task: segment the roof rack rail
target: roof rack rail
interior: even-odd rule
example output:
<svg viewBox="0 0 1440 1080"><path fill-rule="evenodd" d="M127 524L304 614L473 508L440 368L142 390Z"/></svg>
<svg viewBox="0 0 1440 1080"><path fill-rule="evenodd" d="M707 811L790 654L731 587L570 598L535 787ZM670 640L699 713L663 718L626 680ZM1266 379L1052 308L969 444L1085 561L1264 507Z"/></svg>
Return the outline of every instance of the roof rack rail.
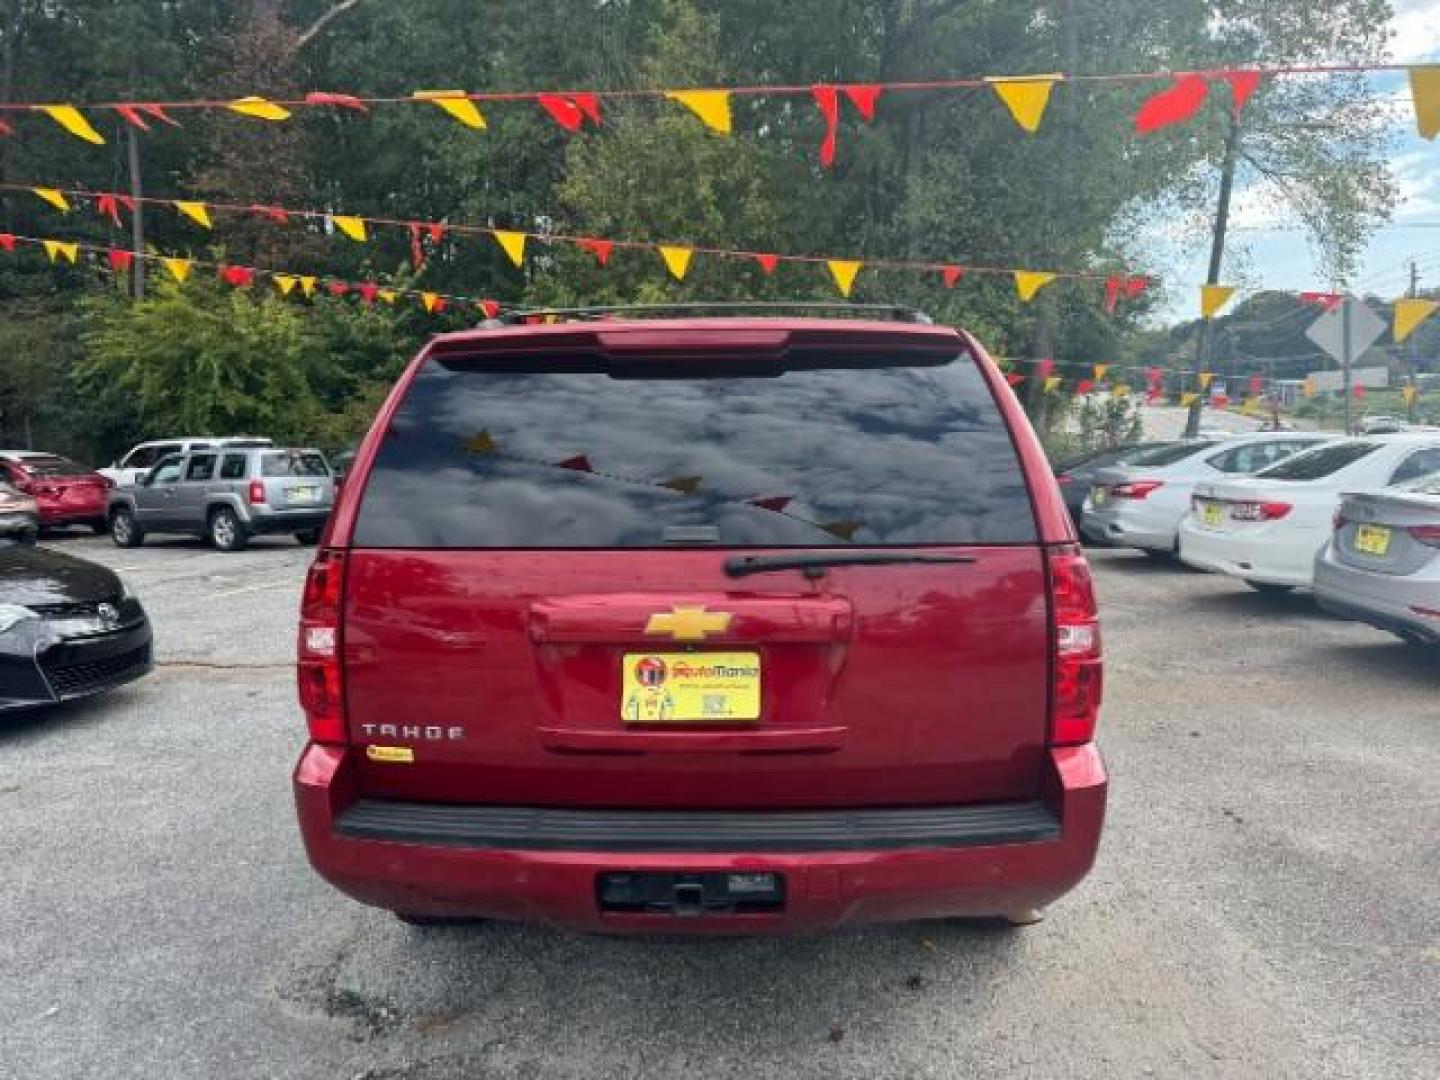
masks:
<svg viewBox="0 0 1440 1080"><path fill-rule="evenodd" d="M907 306L894 304L856 304L832 302L794 301L761 301L757 302L688 302L594 306L567 308L512 309L483 322L481 327L494 328L519 324L538 319L560 321L582 321L599 320L616 315L653 315L675 313L687 315L760 313L765 314L794 311L816 311L832 315L882 317L898 322L930 324L934 321L925 313Z"/></svg>

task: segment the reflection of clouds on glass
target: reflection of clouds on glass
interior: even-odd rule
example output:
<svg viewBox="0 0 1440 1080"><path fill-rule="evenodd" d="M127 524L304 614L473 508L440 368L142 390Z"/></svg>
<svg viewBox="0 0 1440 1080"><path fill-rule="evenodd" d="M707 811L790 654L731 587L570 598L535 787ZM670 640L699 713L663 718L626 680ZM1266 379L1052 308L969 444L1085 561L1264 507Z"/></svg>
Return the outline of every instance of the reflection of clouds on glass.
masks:
<svg viewBox="0 0 1440 1080"><path fill-rule="evenodd" d="M1034 538L1034 526L1014 450L986 385L968 358L940 368L867 368L790 371L772 378L628 379L595 374L460 372L433 365L413 386L392 427L364 499L356 540L360 545L515 547L660 546L667 526L717 525L724 545L821 544L836 541L811 525L742 503L758 496L791 496L788 513L811 521L860 520L856 543L1018 542ZM666 477L700 475L701 492L689 497L658 486ZM546 466L583 453L602 476ZM495 454L468 452L464 445L483 429L496 439Z"/></svg>

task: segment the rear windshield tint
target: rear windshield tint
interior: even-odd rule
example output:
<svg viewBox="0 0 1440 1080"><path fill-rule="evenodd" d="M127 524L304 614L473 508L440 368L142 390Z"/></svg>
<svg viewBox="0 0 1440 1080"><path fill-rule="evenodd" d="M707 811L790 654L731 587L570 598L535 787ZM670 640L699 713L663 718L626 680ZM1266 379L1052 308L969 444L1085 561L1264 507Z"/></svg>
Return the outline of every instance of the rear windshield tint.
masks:
<svg viewBox="0 0 1440 1080"><path fill-rule="evenodd" d="M1440 472L1435 472L1410 481L1404 482L1393 486L1392 490L1408 493L1435 496L1440 496Z"/></svg>
<svg viewBox="0 0 1440 1080"><path fill-rule="evenodd" d="M1306 451L1259 472L1255 475L1261 478L1296 481L1307 481L1325 478L1362 459L1379 448L1377 443L1358 442L1333 444Z"/></svg>
<svg viewBox="0 0 1440 1080"><path fill-rule="evenodd" d="M265 477L322 477L330 475L324 459L319 453L309 452L275 452L262 454L261 475Z"/></svg>
<svg viewBox="0 0 1440 1080"><path fill-rule="evenodd" d="M18 462L26 471L35 476L44 477L58 477L87 475L92 471L89 467L59 456L44 456L42 457L26 457Z"/></svg>
<svg viewBox="0 0 1440 1080"><path fill-rule="evenodd" d="M1155 467L1173 464L1212 448L1215 444L1208 442L1192 442L1168 443L1138 452L1125 458L1124 464L1136 466L1150 466Z"/></svg>
<svg viewBox="0 0 1440 1080"><path fill-rule="evenodd" d="M1033 511L1015 448L990 391L971 357L964 355L939 363L820 358L786 366L730 364L720 368L685 360L606 367L592 360L511 362L501 367L432 360L420 373L398 411L368 480L353 542L362 547L479 548L646 548L678 545L787 546L901 545L1035 542Z"/></svg>

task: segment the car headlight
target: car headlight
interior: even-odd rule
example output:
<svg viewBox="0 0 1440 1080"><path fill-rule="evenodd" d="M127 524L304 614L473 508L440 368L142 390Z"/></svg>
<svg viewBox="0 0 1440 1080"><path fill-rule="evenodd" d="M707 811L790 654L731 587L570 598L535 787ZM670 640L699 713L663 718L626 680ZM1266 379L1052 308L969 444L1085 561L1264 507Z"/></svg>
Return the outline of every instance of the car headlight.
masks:
<svg viewBox="0 0 1440 1080"><path fill-rule="evenodd" d="M39 617L35 612L21 605L9 604L0 604L0 633L6 632L21 621Z"/></svg>

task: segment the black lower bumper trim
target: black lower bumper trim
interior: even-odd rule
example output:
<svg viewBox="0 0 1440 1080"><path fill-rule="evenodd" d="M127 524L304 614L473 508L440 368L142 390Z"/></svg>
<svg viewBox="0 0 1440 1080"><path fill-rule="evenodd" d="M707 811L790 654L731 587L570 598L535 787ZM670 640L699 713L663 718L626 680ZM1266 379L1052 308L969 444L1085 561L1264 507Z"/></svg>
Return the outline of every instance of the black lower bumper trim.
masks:
<svg viewBox="0 0 1440 1080"><path fill-rule="evenodd" d="M337 818L334 830L342 837L403 843L510 850L642 852L808 852L960 847L1047 841L1060 838L1060 821L1040 802L874 810L745 812L709 811L581 810L495 806L462 806L360 799Z"/></svg>

